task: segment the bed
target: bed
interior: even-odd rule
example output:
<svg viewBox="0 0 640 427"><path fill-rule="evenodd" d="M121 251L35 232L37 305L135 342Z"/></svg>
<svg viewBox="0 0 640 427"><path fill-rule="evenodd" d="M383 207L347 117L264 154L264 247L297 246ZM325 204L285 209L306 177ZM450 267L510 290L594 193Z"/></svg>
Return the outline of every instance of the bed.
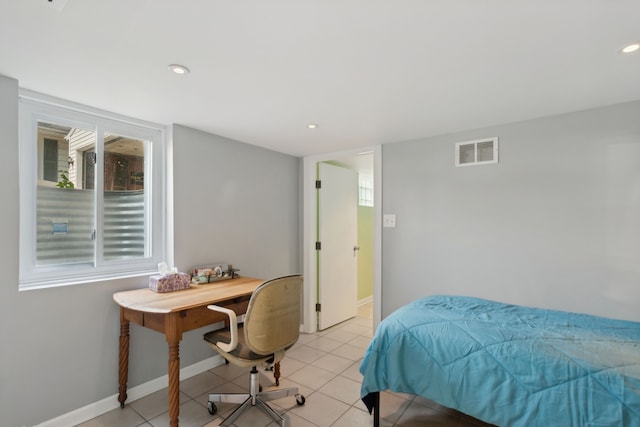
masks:
<svg viewBox="0 0 640 427"><path fill-rule="evenodd" d="M486 422L504 427L640 426L640 323L604 318L581 314L524 307L469 297L438 295L415 301L397 310L380 323L361 363L360 371L363 376L361 398L374 417L374 426L379 425L379 392L387 390L418 395Z"/></svg>

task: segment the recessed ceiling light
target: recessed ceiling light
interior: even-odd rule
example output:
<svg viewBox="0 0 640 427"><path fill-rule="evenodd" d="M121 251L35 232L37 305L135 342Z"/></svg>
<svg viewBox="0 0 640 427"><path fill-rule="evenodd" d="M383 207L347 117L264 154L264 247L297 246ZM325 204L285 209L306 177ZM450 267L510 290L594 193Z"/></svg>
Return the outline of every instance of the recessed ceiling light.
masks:
<svg viewBox="0 0 640 427"><path fill-rule="evenodd" d="M183 75L183 74L187 74L191 71L188 68L182 65L176 64L172 64L168 66L169 70L176 74Z"/></svg>
<svg viewBox="0 0 640 427"><path fill-rule="evenodd" d="M640 50L640 42L636 42L631 44L630 44L620 49L620 53L625 54L629 54L637 51Z"/></svg>
<svg viewBox="0 0 640 427"><path fill-rule="evenodd" d="M307 127L310 129L315 129L319 126L316 124L310 123L312 124L308 124Z"/></svg>

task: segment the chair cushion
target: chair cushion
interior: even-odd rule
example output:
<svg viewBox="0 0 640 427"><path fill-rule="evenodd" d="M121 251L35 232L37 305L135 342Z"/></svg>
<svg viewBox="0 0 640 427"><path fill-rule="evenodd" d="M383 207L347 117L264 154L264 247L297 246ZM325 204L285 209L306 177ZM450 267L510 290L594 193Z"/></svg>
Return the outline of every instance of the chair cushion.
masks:
<svg viewBox="0 0 640 427"><path fill-rule="evenodd" d="M244 329L242 324L238 324L238 344L236 348L228 353L237 358L259 362L261 361L272 362L274 355L272 354L261 355L250 350L246 343ZM220 354L226 353L217 347L216 343L220 341L228 344L231 341L229 328L212 331L204 334L204 339L213 345Z"/></svg>

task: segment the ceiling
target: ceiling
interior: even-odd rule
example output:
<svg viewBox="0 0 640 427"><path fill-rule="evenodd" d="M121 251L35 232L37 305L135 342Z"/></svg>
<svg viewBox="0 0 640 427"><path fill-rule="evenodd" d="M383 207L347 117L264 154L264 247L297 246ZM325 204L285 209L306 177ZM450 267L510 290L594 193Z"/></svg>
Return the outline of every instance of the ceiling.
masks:
<svg viewBox="0 0 640 427"><path fill-rule="evenodd" d="M175 123L296 156L315 155L419 138L640 99L640 53L622 56L617 49L640 38L640 0L627 0L107 0L0 0L0 74L18 79L21 87L106 110L161 124ZM179 76L167 71L172 62L187 66L192 72Z"/></svg>

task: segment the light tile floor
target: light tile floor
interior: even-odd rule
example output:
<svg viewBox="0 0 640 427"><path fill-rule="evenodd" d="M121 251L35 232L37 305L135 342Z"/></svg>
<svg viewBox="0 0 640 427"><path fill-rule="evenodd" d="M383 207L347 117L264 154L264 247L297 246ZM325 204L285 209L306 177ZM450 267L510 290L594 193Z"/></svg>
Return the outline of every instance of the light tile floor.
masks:
<svg viewBox="0 0 640 427"><path fill-rule="evenodd" d="M304 406L297 406L294 396L268 402L272 407L284 415L289 427L349 427L372 426L372 418L359 398L361 378L359 367L364 352L372 336L372 308L370 304L360 307L358 316L324 331L311 334L302 334L294 347L288 351L281 365L280 387L297 387L306 398ZM249 370L231 365L222 365L181 382L180 409L180 427L217 427L236 405L228 403L218 403L218 413L214 416L210 415L207 409L208 394L212 392L247 392L249 385ZM381 427L414 427L427 425L438 427L488 427L489 425L420 397L383 391L381 395ZM78 427L164 427L169 425L167 402L167 390L163 389L145 397L127 403L124 409L116 409L79 425ZM279 427L264 413L253 406L236 420L235 427ZM267 389L275 387L271 372L261 372L261 384Z"/></svg>

